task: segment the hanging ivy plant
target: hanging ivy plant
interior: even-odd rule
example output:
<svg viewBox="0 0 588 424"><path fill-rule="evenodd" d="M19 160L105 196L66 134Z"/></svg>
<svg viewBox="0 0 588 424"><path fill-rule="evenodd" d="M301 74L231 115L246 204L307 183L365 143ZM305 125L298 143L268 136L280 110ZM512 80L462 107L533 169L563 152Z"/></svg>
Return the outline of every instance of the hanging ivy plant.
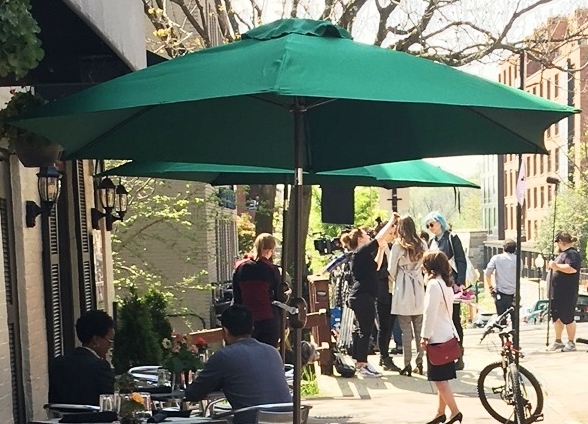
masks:
<svg viewBox="0 0 588 424"><path fill-rule="evenodd" d="M36 35L41 31L36 21L30 13L31 6L29 0L0 0L0 78L12 74L18 79L22 78L29 71L35 68L44 56L44 53L41 47L41 42Z"/></svg>

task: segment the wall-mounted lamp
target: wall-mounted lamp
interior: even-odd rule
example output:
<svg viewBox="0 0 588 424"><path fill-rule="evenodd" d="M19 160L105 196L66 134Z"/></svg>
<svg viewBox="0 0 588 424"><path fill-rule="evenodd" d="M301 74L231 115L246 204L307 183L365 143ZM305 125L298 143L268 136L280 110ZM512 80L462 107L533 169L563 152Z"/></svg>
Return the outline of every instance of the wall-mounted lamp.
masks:
<svg viewBox="0 0 588 424"><path fill-rule="evenodd" d="M33 201L26 201L25 206L26 215L25 216L26 226L29 228L35 227L36 217L41 214L49 214L57 201L60 193L61 185L61 175L54 165L41 167L40 171L37 175L38 179L38 191L41 202L41 206L39 206Z"/></svg>
<svg viewBox="0 0 588 424"><path fill-rule="evenodd" d="M104 210L104 213L93 207L91 211L92 227L94 229L100 229L99 222L102 218L105 218L106 226L106 231L112 231L114 222L118 220L122 221L127 211L127 202L128 192L120 182L118 186L115 185L110 178L106 177L97 186L99 202ZM116 211L116 215L112 214Z"/></svg>

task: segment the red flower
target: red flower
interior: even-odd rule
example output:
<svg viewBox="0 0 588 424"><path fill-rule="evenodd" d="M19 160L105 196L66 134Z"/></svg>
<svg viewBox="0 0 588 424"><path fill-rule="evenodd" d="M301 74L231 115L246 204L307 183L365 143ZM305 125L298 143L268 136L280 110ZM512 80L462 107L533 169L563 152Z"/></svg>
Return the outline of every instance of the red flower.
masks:
<svg viewBox="0 0 588 424"><path fill-rule="evenodd" d="M198 337L196 340L196 346L200 347L206 345L206 341L201 337Z"/></svg>

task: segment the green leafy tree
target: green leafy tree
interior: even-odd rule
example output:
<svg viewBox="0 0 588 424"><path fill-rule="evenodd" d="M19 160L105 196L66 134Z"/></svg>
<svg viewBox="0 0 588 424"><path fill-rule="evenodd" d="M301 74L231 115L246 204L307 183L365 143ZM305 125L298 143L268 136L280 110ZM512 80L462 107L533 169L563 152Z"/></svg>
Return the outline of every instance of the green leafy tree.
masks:
<svg viewBox="0 0 588 424"><path fill-rule="evenodd" d="M239 251L240 255L246 254L252 251L256 235L255 225L252 222L250 217L248 213L243 213L238 217L237 222L238 241L239 245Z"/></svg>
<svg viewBox="0 0 588 424"><path fill-rule="evenodd" d="M118 313L117 320L117 327L114 340L113 359L112 361L117 375L126 372L132 367L146 365L154 365L159 364L162 358L162 352L158 338L153 328L153 324L149 308L146 302L138 295L137 290L133 288L125 299L121 302Z"/></svg>
<svg viewBox="0 0 588 424"><path fill-rule="evenodd" d="M153 287L150 287L147 292L143 297L145 304L149 310L151 318L152 327L157 339L157 342L162 350L162 354L166 353L162 343L164 339L170 339L173 331L172 326L167 316L168 310L169 296Z"/></svg>

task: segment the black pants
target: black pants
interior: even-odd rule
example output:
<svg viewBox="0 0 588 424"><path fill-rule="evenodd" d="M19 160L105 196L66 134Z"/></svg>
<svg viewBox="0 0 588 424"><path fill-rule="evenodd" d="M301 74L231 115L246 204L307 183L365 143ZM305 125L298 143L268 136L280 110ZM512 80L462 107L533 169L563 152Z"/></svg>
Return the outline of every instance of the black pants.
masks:
<svg viewBox="0 0 588 424"><path fill-rule="evenodd" d="M262 343L277 347L278 342L281 334L279 322L279 317L275 317L274 319L263 320L254 322L254 328L253 332L252 337Z"/></svg>
<svg viewBox="0 0 588 424"><path fill-rule="evenodd" d="M459 343L463 348L463 329L461 323L461 304L459 303L454 303L453 306L452 320L459 337Z"/></svg>
<svg viewBox="0 0 588 424"><path fill-rule="evenodd" d="M514 295L508 295L497 291L494 295L494 298L497 314L499 316L504 313L507 309L513 305ZM506 317L498 324L505 325L506 323Z"/></svg>
<svg viewBox="0 0 588 424"><path fill-rule="evenodd" d="M391 315L391 303L376 301L376 307L379 326L377 340L381 358L389 357L389 346L392 335L392 331L396 319L396 315Z"/></svg>
<svg viewBox="0 0 588 424"><path fill-rule="evenodd" d="M350 298L350 308L354 311L356 320L358 324L358 337L357 337L353 347L353 359L359 362L367 362L367 360L370 338L373 327L376 314L375 299L374 297L368 294L362 293L353 298Z"/></svg>

